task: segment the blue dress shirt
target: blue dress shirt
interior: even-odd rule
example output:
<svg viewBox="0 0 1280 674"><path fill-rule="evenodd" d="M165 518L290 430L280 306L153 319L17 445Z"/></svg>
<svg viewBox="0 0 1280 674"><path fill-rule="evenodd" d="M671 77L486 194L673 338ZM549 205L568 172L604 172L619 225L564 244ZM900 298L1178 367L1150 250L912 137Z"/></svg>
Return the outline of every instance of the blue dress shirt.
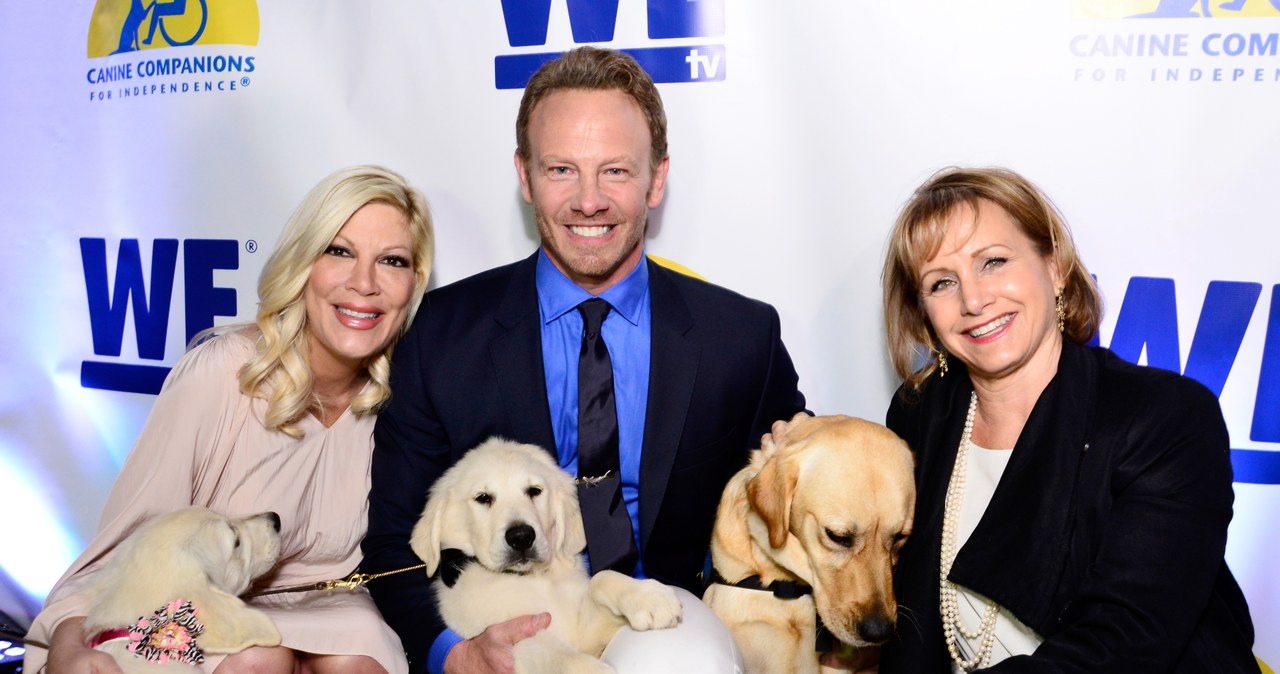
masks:
<svg viewBox="0 0 1280 674"><path fill-rule="evenodd" d="M640 459L647 408L651 343L651 310L647 261L643 256L635 269L622 280L599 295L613 307L601 328L610 356L614 377L615 399L619 429L619 456L623 495L639 551L639 490ZM549 406L559 465L572 475L577 475L578 364L584 322L576 306L593 297L562 273L541 249L536 265L536 287L540 311L543 365ZM430 674L441 674L449 651L464 639L447 628L436 638L428 652L427 669ZM633 576L644 578L643 563L638 561Z"/></svg>
<svg viewBox="0 0 1280 674"><path fill-rule="evenodd" d="M612 306L603 323L601 331L609 352L613 370L615 400L619 430L619 456L623 495L639 551L639 489L640 459L646 415L650 366L651 318L648 268L644 257L623 280L598 295ZM566 277L549 259L544 250L537 260L536 283L542 327L542 352L548 399L559 464L570 474L577 475L578 367L584 321L576 306L593 296ZM643 578L642 564L638 562L635 576Z"/></svg>

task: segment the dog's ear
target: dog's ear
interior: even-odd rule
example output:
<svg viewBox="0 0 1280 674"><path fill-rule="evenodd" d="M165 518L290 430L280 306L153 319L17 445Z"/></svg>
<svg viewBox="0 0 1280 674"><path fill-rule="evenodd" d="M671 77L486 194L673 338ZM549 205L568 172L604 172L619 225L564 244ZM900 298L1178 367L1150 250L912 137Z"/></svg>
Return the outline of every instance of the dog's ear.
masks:
<svg viewBox="0 0 1280 674"><path fill-rule="evenodd" d="M184 552L214 586L224 589L232 594L237 594L249 585L251 578L247 577L244 545L240 540L240 531L229 518L213 514L199 520L191 530L183 546Z"/></svg>
<svg viewBox="0 0 1280 674"><path fill-rule="evenodd" d="M770 544L775 549L785 546L789 531L790 509L798 478L798 463L792 460L775 456L766 462L758 474L747 483L747 493L750 504L767 525Z"/></svg>
<svg viewBox="0 0 1280 674"><path fill-rule="evenodd" d="M439 564L441 555L441 538L447 506L451 496L445 489L433 489L422 516L415 525L410 538L410 545L415 554L426 564L427 576L433 576Z"/></svg>
<svg viewBox="0 0 1280 674"><path fill-rule="evenodd" d="M578 555L586 546L586 538L575 484L565 474L562 479L551 480L551 504L554 521L552 525L552 544L558 553L570 559Z"/></svg>

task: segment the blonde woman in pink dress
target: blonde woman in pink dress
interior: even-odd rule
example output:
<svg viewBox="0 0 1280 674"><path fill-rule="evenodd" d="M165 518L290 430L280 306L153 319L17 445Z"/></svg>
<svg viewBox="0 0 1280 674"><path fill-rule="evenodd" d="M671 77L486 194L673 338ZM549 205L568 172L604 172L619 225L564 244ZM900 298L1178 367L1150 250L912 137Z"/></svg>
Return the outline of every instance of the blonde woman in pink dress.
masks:
<svg viewBox="0 0 1280 674"><path fill-rule="evenodd" d="M433 252L433 231L424 198L400 176L381 167L359 166L336 171L311 190L293 215L259 280L260 309L256 321L207 340L187 353L171 371L104 507L99 534L54 588L29 633L28 671L52 674L119 671L110 657L86 646L96 636L83 633L84 589L120 541L151 517L194 504L234 516L269 510L280 514L282 547L279 564L256 588L279 588L342 577L356 569L361 557L359 544L365 532L372 431L377 409L389 397L388 378L391 349L414 315L427 285ZM399 638L384 624L365 589L284 593L253 598L249 603L269 613L282 635L282 646L252 648L227 657L205 656L204 671L406 674L407 666Z"/></svg>

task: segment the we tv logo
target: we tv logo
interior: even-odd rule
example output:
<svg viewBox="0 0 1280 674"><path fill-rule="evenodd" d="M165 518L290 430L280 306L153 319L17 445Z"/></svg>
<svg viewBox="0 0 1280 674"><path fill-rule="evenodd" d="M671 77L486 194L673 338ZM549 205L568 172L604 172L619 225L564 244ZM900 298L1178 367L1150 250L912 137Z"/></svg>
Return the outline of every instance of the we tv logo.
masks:
<svg viewBox="0 0 1280 674"><path fill-rule="evenodd" d="M107 241L101 238L80 238L80 244L94 355L111 359L84 360L81 365L81 387L149 394L158 393L171 368L165 366L121 362L128 316L132 314L139 360L164 360L180 246L182 251L183 272L182 281L186 343L199 332L213 326L215 316L235 316L237 311L236 289L214 286L214 271L239 269L239 243L234 240L212 239L188 239L180 242L176 239L155 239L151 245L150 270L144 270L139 239L124 239L119 242L113 282L109 283ZM256 242L248 241L245 247L250 253L257 249Z"/></svg>
<svg viewBox="0 0 1280 674"><path fill-rule="evenodd" d="M646 4L647 36L657 46L640 46L620 49L635 58L657 83L724 81L727 68L724 44L687 44L689 38L699 39L723 37L725 0L644 0ZM552 0L502 0L501 4L509 45L514 48L541 47L546 45L551 16ZM574 44L612 43L617 28L619 0L566 0L569 21ZM532 75L542 64L559 56L563 51L539 51L495 56L495 86L499 89L523 89ZM668 40L686 43L679 45L663 44Z"/></svg>

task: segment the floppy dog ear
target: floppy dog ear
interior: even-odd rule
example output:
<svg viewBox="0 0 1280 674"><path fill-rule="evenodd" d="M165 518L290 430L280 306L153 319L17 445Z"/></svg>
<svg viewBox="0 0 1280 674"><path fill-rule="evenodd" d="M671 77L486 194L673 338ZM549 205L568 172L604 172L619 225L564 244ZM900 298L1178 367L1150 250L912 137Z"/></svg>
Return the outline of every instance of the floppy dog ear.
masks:
<svg viewBox="0 0 1280 674"><path fill-rule="evenodd" d="M200 521L190 533L184 545L184 552L202 571L213 585L235 595L247 588L252 579L247 574L247 561L236 557L244 552L239 540L239 532L234 529L228 518L219 515Z"/></svg>
<svg viewBox="0 0 1280 674"><path fill-rule="evenodd" d="M790 509L798 478L798 464L794 461L785 460L776 456L767 461L758 474L747 483L747 493L750 504L767 525L770 544L775 549L785 546L789 530Z"/></svg>
<svg viewBox="0 0 1280 674"><path fill-rule="evenodd" d="M556 479L551 482L551 505L553 516L552 544L559 553L569 558L576 556L586 547L586 538L575 484L566 476L562 479Z"/></svg>
<svg viewBox="0 0 1280 674"><path fill-rule="evenodd" d="M427 576L433 576L440 562L441 554L441 539L447 506L450 499L448 491L443 489L433 490L429 497L423 514L415 525L410 538L410 547L414 552L426 565Z"/></svg>

